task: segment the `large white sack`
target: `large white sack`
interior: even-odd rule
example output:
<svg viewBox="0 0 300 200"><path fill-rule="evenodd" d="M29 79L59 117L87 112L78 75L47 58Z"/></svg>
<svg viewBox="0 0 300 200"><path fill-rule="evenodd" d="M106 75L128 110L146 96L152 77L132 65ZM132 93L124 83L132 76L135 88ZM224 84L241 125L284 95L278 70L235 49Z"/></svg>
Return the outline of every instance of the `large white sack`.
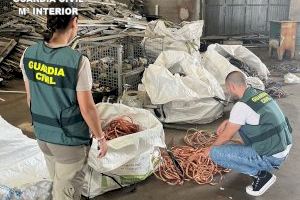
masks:
<svg viewBox="0 0 300 200"><path fill-rule="evenodd" d="M157 166L158 162L157 152L159 147L164 148L166 147L165 142L165 137L162 124L147 110L130 107L120 104L115 104L101 103L96 106L103 123L108 122L120 116L128 116L132 118L134 122L140 125L141 131L137 133L121 137L108 141L108 154L102 159L97 158L98 154L97 145L95 141L93 144L89 156L89 165L93 171L93 175L87 174L84 194L90 197L96 196L108 191L119 188L119 186L110 178L102 175L101 173L115 177L120 184L124 186L144 180L150 175L151 175ZM104 128L106 124L102 124Z"/></svg>
<svg viewBox="0 0 300 200"><path fill-rule="evenodd" d="M213 99L213 97L217 97L224 99L224 93L222 88L214 76L205 69L201 64L198 59L183 51L170 51L172 50L162 52L153 65L151 65L145 70L142 82L149 97L152 104L164 105L163 109L166 116L162 121L170 123L195 123L202 124L211 122L222 115L223 111L223 105L219 102Z"/></svg>
<svg viewBox="0 0 300 200"><path fill-rule="evenodd" d="M106 192L111 191L117 189L121 188L120 187L113 179L107 176L103 175L99 172L95 171L92 167L88 167L85 173L86 173L85 179L85 183L83 187L82 195L89 198L93 198L102 194ZM128 185L121 182L121 178L117 175L109 174L109 176L113 177L119 183L124 187Z"/></svg>
<svg viewBox="0 0 300 200"><path fill-rule="evenodd" d="M3 200L51 200L51 196L52 182L48 180L44 180L37 183L21 186L23 187L17 188L11 188L7 186L3 185L0 185L0 199Z"/></svg>
<svg viewBox="0 0 300 200"><path fill-rule="evenodd" d="M202 98L204 99L194 101L186 102L180 101L176 101L168 103L163 106L164 114L165 112L166 117L163 122L170 123L177 123L200 124L207 124L212 122L221 117L223 113L223 110L224 106L219 102L210 98Z"/></svg>
<svg viewBox="0 0 300 200"><path fill-rule="evenodd" d="M263 80L267 80L270 73L268 69L264 63L253 53L245 47L241 45L222 45L216 44L216 47L224 50L236 58L245 63L253 70L257 73L259 78Z"/></svg>
<svg viewBox="0 0 300 200"><path fill-rule="evenodd" d="M38 146L36 140L31 139L24 135L20 129L15 127L11 125L7 122L0 116L0 177L0 185L4 185L10 187L19 187L23 186L27 184L29 185L49 178L48 173L43 155Z"/></svg>
<svg viewBox="0 0 300 200"><path fill-rule="evenodd" d="M247 77L246 81L247 85L248 85L254 88L261 90L265 90L265 86L263 82L257 77Z"/></svg>
<svg viewBox="0 0 300 200"><path fill-rule="evenodd" d="M102 194L109 191L122 188L118 185L120 184L124 187L131 185L144 180L152 174L154 170L158 165L160 159L156 153L155 152L147 152L143 153L136 158L124 165L118 170L120 172L114 171L113 173L109 172L104 173L97 171L90 167L86 171L84 189L82 194L87 197L92 198ZM130 175L119 175L121 174L132 174ZM111 179L112 176L115 180ZM137 175L131 175L135 173Z"/></svg>
<svg viewBox="0 0 300 200"><path fill-rule="evenodd" d="M236 67L231 64L227 59L216 51L216 44L211 44L213 45L209 45L207 51L204 53L202 61L203 65L208 72L212 74L222 87L224 88L225 82L225 80L228 74L233 71L241 71Z"/></svg>
<svg viewBox="0 0 300 200"><path fill-rule="evenodd" d="M164 104L163 109L166 117L163 121L167 123L180 123L201 124L205 124L210 123L221 117L223 113L224 106L219 102L211 97L218 97L224 99L224 94L222 89L219 84L211 74L206 71L203 67L199 67L196 71L194 76L190 76L182 77L183 83L186 85L200 96L198 99L189 101L183 100L179 101L172 101Z"/></svg>
<svg viewBox="0 0 300 200"><path fill-rule="evenodd" d="M39 148L36 140L28 138L27 136L23 135L22 131L18 128L13 126L7 122L0 116L0 191L0 199L33 200L45 200L49 198L51 186L47 169L43 154Z"/></svg>
<svg viewBox="0 0 300 200"><path fill-rule="evenodd" d="M97 104L97 109L103 122L108 122L120 116L128 116L132 118L135 123L139 124L142 130L137 133L121 137L108 141L108 152L106 156L102 159L97 158L98 154L97 145L95 141L93 144L89 156L89 165L97 171L104 173L108 172L115 173L119 175L142 175L148 172L148 169L136 169L132 172L124 166L130 162L134 162L140 158L140 155L146 152L152 152L158 147L165 147L165 137L162 125L149 111L142 109L135 108L127 106L120 104L99 103L101 104ZM139 170L139 172L135 171Z"/></svg>
<svg viewBox="0 0 300 200"><path fill-rule="evenodd" d="M185 85L182 79L178 73L174 75L166 68L162 66L157 65L149 65L149 67L145 69L142 81L149 96L153 104L164 104L171 101L176 100L193 100L199 98L198 94L193 91Z"/></svg>
<svg viewBox="0 0 300 200"><path fill-rule="evenodd" d="M145 71L142 80L142 82L153 104L165 104L174 101L185 101L185 102L198 100L202 98L207 98L217 96L220 98L224 98L224 94L222 89L213 75L212 75L200 64L199 60L185 52L179 51L163 51L154 64L149 66ZM180 74L184 74L184 76L180 76Z"/></svg>
<svg viewBox="0 0 300 200"><path fill-rule="evenodd" d="M200 38L202 35L202 33L204 22L203 20L189 22L185 22L181 24L181 28L167 28L165 22L161 20L153 21L148 24L145 34L145 37L141 44L145 47L146 54L152 58L156 59L162 51L171 50L184 51L190 54L199 54L200 42Z"/></svg>
<svg viewBox="0 0 300 200"><path fill-rule="evenodd" d="M146 68L143 76L142 81L149 96L153 104L164 104L176 100L186 100L184 101L194 100L200 98L198 94L192 90L184 83L183 78L178 73L184 73L189 75L194 74L200 64L199 61L190 56L188 53L177 51L163 51L157 59L154 64Z"/></svg>

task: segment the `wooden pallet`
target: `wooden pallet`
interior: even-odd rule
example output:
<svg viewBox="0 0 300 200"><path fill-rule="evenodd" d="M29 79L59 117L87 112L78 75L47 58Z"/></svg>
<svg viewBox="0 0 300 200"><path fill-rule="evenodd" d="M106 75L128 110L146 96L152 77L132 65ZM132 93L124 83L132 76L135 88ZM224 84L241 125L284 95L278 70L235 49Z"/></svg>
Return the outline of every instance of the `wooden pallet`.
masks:
<svg viewBox="0 0 300 200"><path fill-rule="evenodd" d="M13 50L17 43L14 39L11 39L0 37L0 64L8 54Z"/></svg>

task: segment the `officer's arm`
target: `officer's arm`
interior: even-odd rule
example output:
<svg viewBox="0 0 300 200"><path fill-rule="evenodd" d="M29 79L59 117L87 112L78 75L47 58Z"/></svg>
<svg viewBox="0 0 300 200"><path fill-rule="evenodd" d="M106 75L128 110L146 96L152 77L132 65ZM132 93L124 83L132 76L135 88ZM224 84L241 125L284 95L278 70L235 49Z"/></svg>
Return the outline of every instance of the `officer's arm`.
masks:
<svg viewBox="0 0 300 200"><path fill-rule="evenodd" d="M24 80L26 93L27 97L27 103L30 108L30 92L29 81L28 80Z"/></svg>
<svg viewBox="0 0 300 200"><path fill-rule="evenodd" d="M225 129L226 126L229 120L227 119L228 120L224 120L219 126L216 131L217 135L218 135L222 134Z"/></svg>
<svg viewBox="0 0 300 200"><path fill-rule="evenodd" d="M29 81L27 77L25 72L24 67L23 61L25 52L27 50L25 50L23 55L22 56L20 60L20 67L24 78L23 79L25 84L25 88L27 96L27 103L30 108L30 92Z"/></svg>
<svg viewBox="0 0 300 200"><path fill-rule="evenodd" d="M103 134L100 121L100 118L96 109L96 108L92 95L91 91L77 91L77 98L79 105L81 113L86 123L87 123L89 127L92 131L94 136L98 139L103 137Z"/></svg>
<svg viewBox="0 0 300 200"><path fill-rule="evenodd" d="M233 137L238 131L241 127L241 125L232 123L228 121L225 128L223 132L219 135L218 136L217 140L215 141L213 145L216 146L222 145L223 144L227 142L233 138Z"/></svg>

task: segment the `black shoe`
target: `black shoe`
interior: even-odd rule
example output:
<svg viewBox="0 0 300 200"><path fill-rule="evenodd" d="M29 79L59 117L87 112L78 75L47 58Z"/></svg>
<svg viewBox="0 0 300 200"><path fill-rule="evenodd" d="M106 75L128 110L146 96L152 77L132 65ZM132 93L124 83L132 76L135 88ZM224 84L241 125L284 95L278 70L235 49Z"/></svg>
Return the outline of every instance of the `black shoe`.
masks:
<svg viewBox="0 0 300 200"><path fill-rule="evenodd" d="M249 184L246 188L246 190L253 190L253 188L255 185L257 178L257 176L253 176L251 177L253 182L252 182L250 186Z"/></svg>
<svg viewBox="0 0 300 200"><path fill-rule="evenodd" d="M261 171L256 177L252 177L254 178L253 184L246 187L246 192L250 195L255 196L259 196L263 194L274 184L276 180L276 176L266 171Z"/></svg>

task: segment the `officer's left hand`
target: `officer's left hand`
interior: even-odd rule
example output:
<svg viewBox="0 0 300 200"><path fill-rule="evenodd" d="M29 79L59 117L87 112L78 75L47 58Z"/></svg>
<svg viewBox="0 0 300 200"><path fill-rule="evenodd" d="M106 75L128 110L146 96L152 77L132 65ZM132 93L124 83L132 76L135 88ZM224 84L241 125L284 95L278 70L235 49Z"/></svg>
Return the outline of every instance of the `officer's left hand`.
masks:
<svg viewBox="0 0 300 200"><path fill-rule="evenodd" d="M106 139L104 138L105 139L98 140L99 153L98 158L102 158L103 157L106 155L107 151L108 148Z"/></svg>

